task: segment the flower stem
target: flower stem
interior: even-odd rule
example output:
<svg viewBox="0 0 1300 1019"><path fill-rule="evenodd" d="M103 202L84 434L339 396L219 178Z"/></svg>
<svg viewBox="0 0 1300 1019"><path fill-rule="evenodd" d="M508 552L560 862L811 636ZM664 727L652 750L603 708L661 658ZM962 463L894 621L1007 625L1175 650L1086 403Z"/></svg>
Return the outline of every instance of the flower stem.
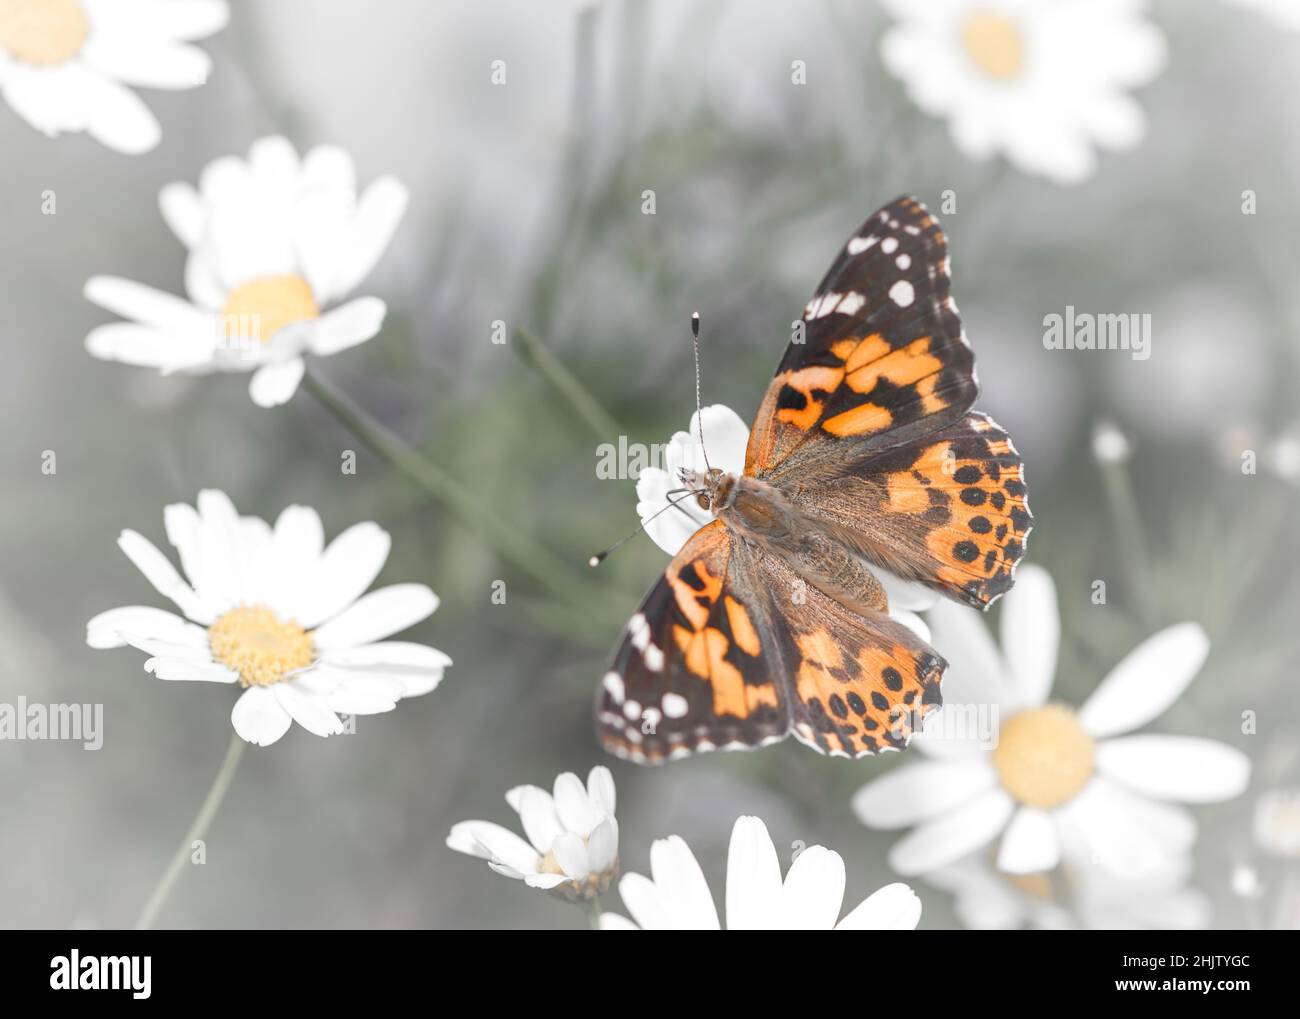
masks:
<svg viewBox="0 0 1300 1019"><path fill-rule="evenodd" d="M231 783L243 753L245 742L237 733L233 733L224 759L196 816L136 921L135 930L146 930L152 927L172 888L193 851L193 843L205 835Z"/></svg>
<svg viewBox="0 0 1300 1019"><path fill-rule="evenodd" d="M597 399L542 342L532 331L525 327L521 327L515 331L521 348L537 369L572 405L579 415L588 424L599 439L606 441L614 440L621 432L619 424Z"/></svg>
<svg viewBox="0 0 1300 1019"><path fill-rule="evenodd" d="M587 905L588 918L591 929L596 930L600 930L600 918L602 914L601 905L599 895L591 897Z"/></svg>
<svg viewBox="0 0 1300 1019"><path fill-rule="evenodd" d="M337 389L309 371L304 378L304 387L350 431L389 464L451 510L464 523L487 539L502 557L570 604L580 607L587 603L586 590L577 583L566 565L520 530L502 521L491 513L484 499L474 496L441 468L431 462Z"/></svg>
<svg viewBox="0 0 1300 1019"><path fill-rule="evenodd" d="M1147 559L1143 527L1133 486L1125 462L1116 460L1101 463L1100 468L1121 551L1137 613L1148 625L1153 622L1153 600L1148 596L1147 571Z"/></svg>

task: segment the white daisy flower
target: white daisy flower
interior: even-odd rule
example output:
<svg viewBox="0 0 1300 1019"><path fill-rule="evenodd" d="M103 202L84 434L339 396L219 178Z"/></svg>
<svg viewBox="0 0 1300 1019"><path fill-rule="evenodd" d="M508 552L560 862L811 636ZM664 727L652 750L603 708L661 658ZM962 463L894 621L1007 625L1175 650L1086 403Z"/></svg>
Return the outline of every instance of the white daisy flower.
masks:
<svg viewBox="0 0 1300 1019"><path fill-rule="evenodd" d="M64 132L86 132L110 149L133 155L155 148L162 136L157 119L129 86L165 89L188 89L205 83L212 65L207 54L187 42L209 36L223 28L229 18L225 0L0 0L0 92L10 107L37 130L52 137Z"/></svg>
<svg viewBox="0 0 1300 1019"><path fill-rule="evenodd" d="M536 888L550 890L571 901L589 900L607 890L618 869L618 826L615 817L615 786L608 767L592 767L585 788L577 775L568 771L556 777L552 793L533 785L516 786L507 792L506 801L518 815L528 842L503 826L488 821L472 820L461 822L453 827L445 843L454 850L487 860L493 871Z"/></svg>
<svg viewBox="0 0 1300 1019"><path fill-rule="evenodd" d="M916 928L921 914L921 901L905 884L895 883L879 889L838 921L847 879L842 856L819 845L800 851L783 881L775 846L764 823L756 817L741 816L734 825L729 846L726 886L726 916L728 929L881 930L908 930ZM678 835L654 841L650 856L652 879L631 872L620 880L619 893L635 922L613 912L601 915L601 929L645 930L721 929L711 890L691 850Z"/></svg>
<svg viewBox="0 0 1300 1019"><path fill-rule="evenodd" d="M1084 873L1090 878L1071 888L1070 876L1060 873L1005 874L992 867L985 853L977 853L925 876L926 880L954 894L954 909L962 925L969 929L1201 929L1208 925L1211 910L1205 894L1184 884L1191 870L1190 861L1183 857L1153 879L1129 881L1093 869Z"/></svg>
<svg viewBox="0 0 1300 1019"><path fill-rule="evenodd" d="M676 432L664 447L663 468L649 467L642 469L637 481L637 513L651 539L669 555L675 555L693 534L713 518L690 497L684 498L678 475L683 469L701 473L706 471L705 453L699 442L700 414L703 416L704 440L708 453L708 465L739 476L744 470L749 429L733 410L721 404L704 407L691 417L688 430ZM929 628L916 613L929 609L941 599L938 594L922 585L901 580L881 568L876 573L885 588L891 616L908 626L924 640L929 641Z"/></svg>
<svg viewBox="0 0 1300 1019"><path fill-rule="evenodd" d="M1051 870L1065 858L1077 866L1095 865L1134 879L1158 872L1191 849L1196 825L1183 803L1207 803L1235 797L1247 786L1251 766L1243 753L1223 743L1191 736L1125 735L1157 718L1182 694L1205 660L1209 642L1199 626L1186 622L1162 630L1128 653L1078 710L1048 700L1055 669L1060 628L1055 588L1046 570L1025 564L1002 604L1002 649L997 649L976 611L945 602L929 613L937 648L951 663L944 681L945 705L934 717L980 705L995 708L1001 729L994 749L965 739L928 740L923 733L914 743L925 759L905 763L860 789L852 802L856 813L871 828L917 827L892 847L889 862L902 875L925 874L1002 838L995 862L1002 872L1029 873Z"/></svg>
<svg viewBox="0 0 1300 1019"><path fill-rule="evenodd" d="M310 507L290 506L281 513L273 528L257 517L240 517L227 495L214 489L200 492L196 506L169 504L164 515L167 538L178 552L184 577L155 545L134 530L124 530L117 543L157 591L171 599L183 615L148 606L124 606L97 615L87 623L87 643L94 648L136 647L150 655L144 667L159 678L237 684L244 689L230 714L235 731L248 742L268 746L284 735L293 720L320 737L344 731L338 714L371 714L392 710L400 699L430 692L439 684L451 659L431 646L384 639L425 619L437 608L438 598L427 586L405 582L366 593L389 556L390 535L370 521L349 527L325 548L321 519Z"/></svg>
<svg viewBox="0 0 1300 1019"><path fill-rule="evenodd" d="M896 23L881 38L881 57L889 71L903 81L912 100L928 115L947 119L954 144L969 158L984 159L999 151L1025 173L1044 176L1060 184L1075 184L1092 175L1096 165L1094 146L1115 149L1133 148L1145 134L1145 116L1126 90L1151 82L1165 66L1166 46L1162 33L1146 19L1140 0L1057 0L1047 3L1019 0L884 0Z"/></svg>
<svg viewBox="0 0 1300 1019"><path fill-rule="evenodd" d="M387 306L376 297L361 297L336 305L367 276L384 252L405 211L409 193L392 177L380 177L358 196L351 157L332 145L314 148L301 160L291 144L281 136L257 140L246 160L231 156L212 161L202 173L197 189L186 183L169 184L159 195L163 217L189 253L185 273L188 300L118 277L93 277L84 288L87 299L131 321L103 325L90 333L85 343L92 356L170 373L253 372L249 393L260 406L278 406L292 397L305 371L304 354L331 355L373 338L382 326Z"/></svg>

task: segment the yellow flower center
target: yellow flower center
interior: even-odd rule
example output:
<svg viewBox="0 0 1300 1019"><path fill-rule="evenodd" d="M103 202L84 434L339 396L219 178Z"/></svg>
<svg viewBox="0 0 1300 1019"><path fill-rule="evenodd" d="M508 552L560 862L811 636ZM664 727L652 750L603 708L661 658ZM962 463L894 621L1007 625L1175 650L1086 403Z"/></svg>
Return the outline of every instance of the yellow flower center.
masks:
<svg viewBox="0 0 1300 1019"><path fill-rule="evenodd" d="M1046 901L1050 901L1052 897L1051 878L1048 872L1036 872L1027 874L1003 874L1002 877L1010 884L1028 896Z"/></svg>
<svg viewBox="0 0 1300 1019"><path fill-rule="evenodd" d="M975 11L967 18L962 27L962 42L969 56L980 69L993 78L1008 79L1017 75L1023 68L1023 49L1021 33L1015 22L1008 17L986 11Z"/></svg>
<svg viewBox="0 0 1300 1019"><path fill-rule="evenodd" d="M0 0L0 47L8 51L18 60L35 65L56 65L66 62L81 51L89 32L89 23L79 0Z"/></svg>
<svg viewBox="0 0 1300 1019"><path fill-rule="evenodd" d="M294 323L317 318L320 312L309 285L301 276L289 274L259 277L232 290L223 313L223 334L228 341L252 340L266 344L282 328Z"/></svg>
<svg viewBox="0 0 1300 1019"><path fill-rule="evenodd" d="M213 659L238 672L242 686L268 686L281 681L290 673L310 665L315 659L315 648L310 634L294 621L281 621L273 611L263 605L247 606L242 605L221 615L207 631Z"/></svg>
<svg viewBox="0 0 1300 1019"><path fill-rule="evenodd" d="M539 872L546 873L563 875L564 871L557 861L553 850L548 850L539 865Z"/></svg>
<svg viewBox="0 0 1300 1019"><path fill-rule="evenodd" d="M1093 773L1095 743L1082 727L1073 711L1066 707L1054 704L1021 712L1002 727L993 760L1003 787L1019 802L1033 807L1052 808L1067 802L1082 790Z"/></svg>

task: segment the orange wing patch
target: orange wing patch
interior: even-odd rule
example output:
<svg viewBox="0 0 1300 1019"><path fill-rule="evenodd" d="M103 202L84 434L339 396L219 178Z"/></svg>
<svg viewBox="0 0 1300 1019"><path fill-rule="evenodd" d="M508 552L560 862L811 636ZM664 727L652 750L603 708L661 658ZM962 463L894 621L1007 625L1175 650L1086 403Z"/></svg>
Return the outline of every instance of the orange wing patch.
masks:
<svg viewBox="0 0 1300 1019"><path fill-rule="evenodd" d="M792 705L793 731L797 738L822 752L837 756L859 757L905 747L927 713L941 704L939 682L946 663L903 625L881 614L863 618L814 590L809 592L808 623L802 617L789 619L797 664L793 677Z"/></svg>
<svg viewBox="0 0 1300 1019"><path fill-rule="evenodd" d="M746 599L752 584L735 589L737 574L747 568L747 553L736 548L726 526L717 519L699 530L677 555L630 622L597 697L597 726L602 745L612 753L643 763L657 763L695 751L757 745L784 736L790 725L779 681L764 655L762 622Z"/></svg>

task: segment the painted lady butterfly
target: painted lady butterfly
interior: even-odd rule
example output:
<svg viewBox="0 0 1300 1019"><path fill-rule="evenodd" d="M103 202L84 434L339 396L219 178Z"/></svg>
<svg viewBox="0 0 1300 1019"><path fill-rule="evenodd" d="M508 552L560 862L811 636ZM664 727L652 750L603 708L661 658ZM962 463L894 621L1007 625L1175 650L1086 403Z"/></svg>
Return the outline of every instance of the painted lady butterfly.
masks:
<svg viewBox="0 0 1300 1019"><path fill-rule="evenodd" d="M984 609L1011 586L1031 525L1021 460L1006 433L984 414L969 412L977 394L974 359L952 300L945 236L934 218L913 198L900 198L873 214L847 243L803 312L803 335L789 345L757 413L740 477L714 470L682 476L686 492L715 517L686 543L633 616L600 687L596 710L599 738L607 751L643 763L658 763L697 751L761 746L793 735L821 752L854 758L904 746L927 712L939 705L944 660L887 612L886 595L872 568L878 567Z"/></svg>

